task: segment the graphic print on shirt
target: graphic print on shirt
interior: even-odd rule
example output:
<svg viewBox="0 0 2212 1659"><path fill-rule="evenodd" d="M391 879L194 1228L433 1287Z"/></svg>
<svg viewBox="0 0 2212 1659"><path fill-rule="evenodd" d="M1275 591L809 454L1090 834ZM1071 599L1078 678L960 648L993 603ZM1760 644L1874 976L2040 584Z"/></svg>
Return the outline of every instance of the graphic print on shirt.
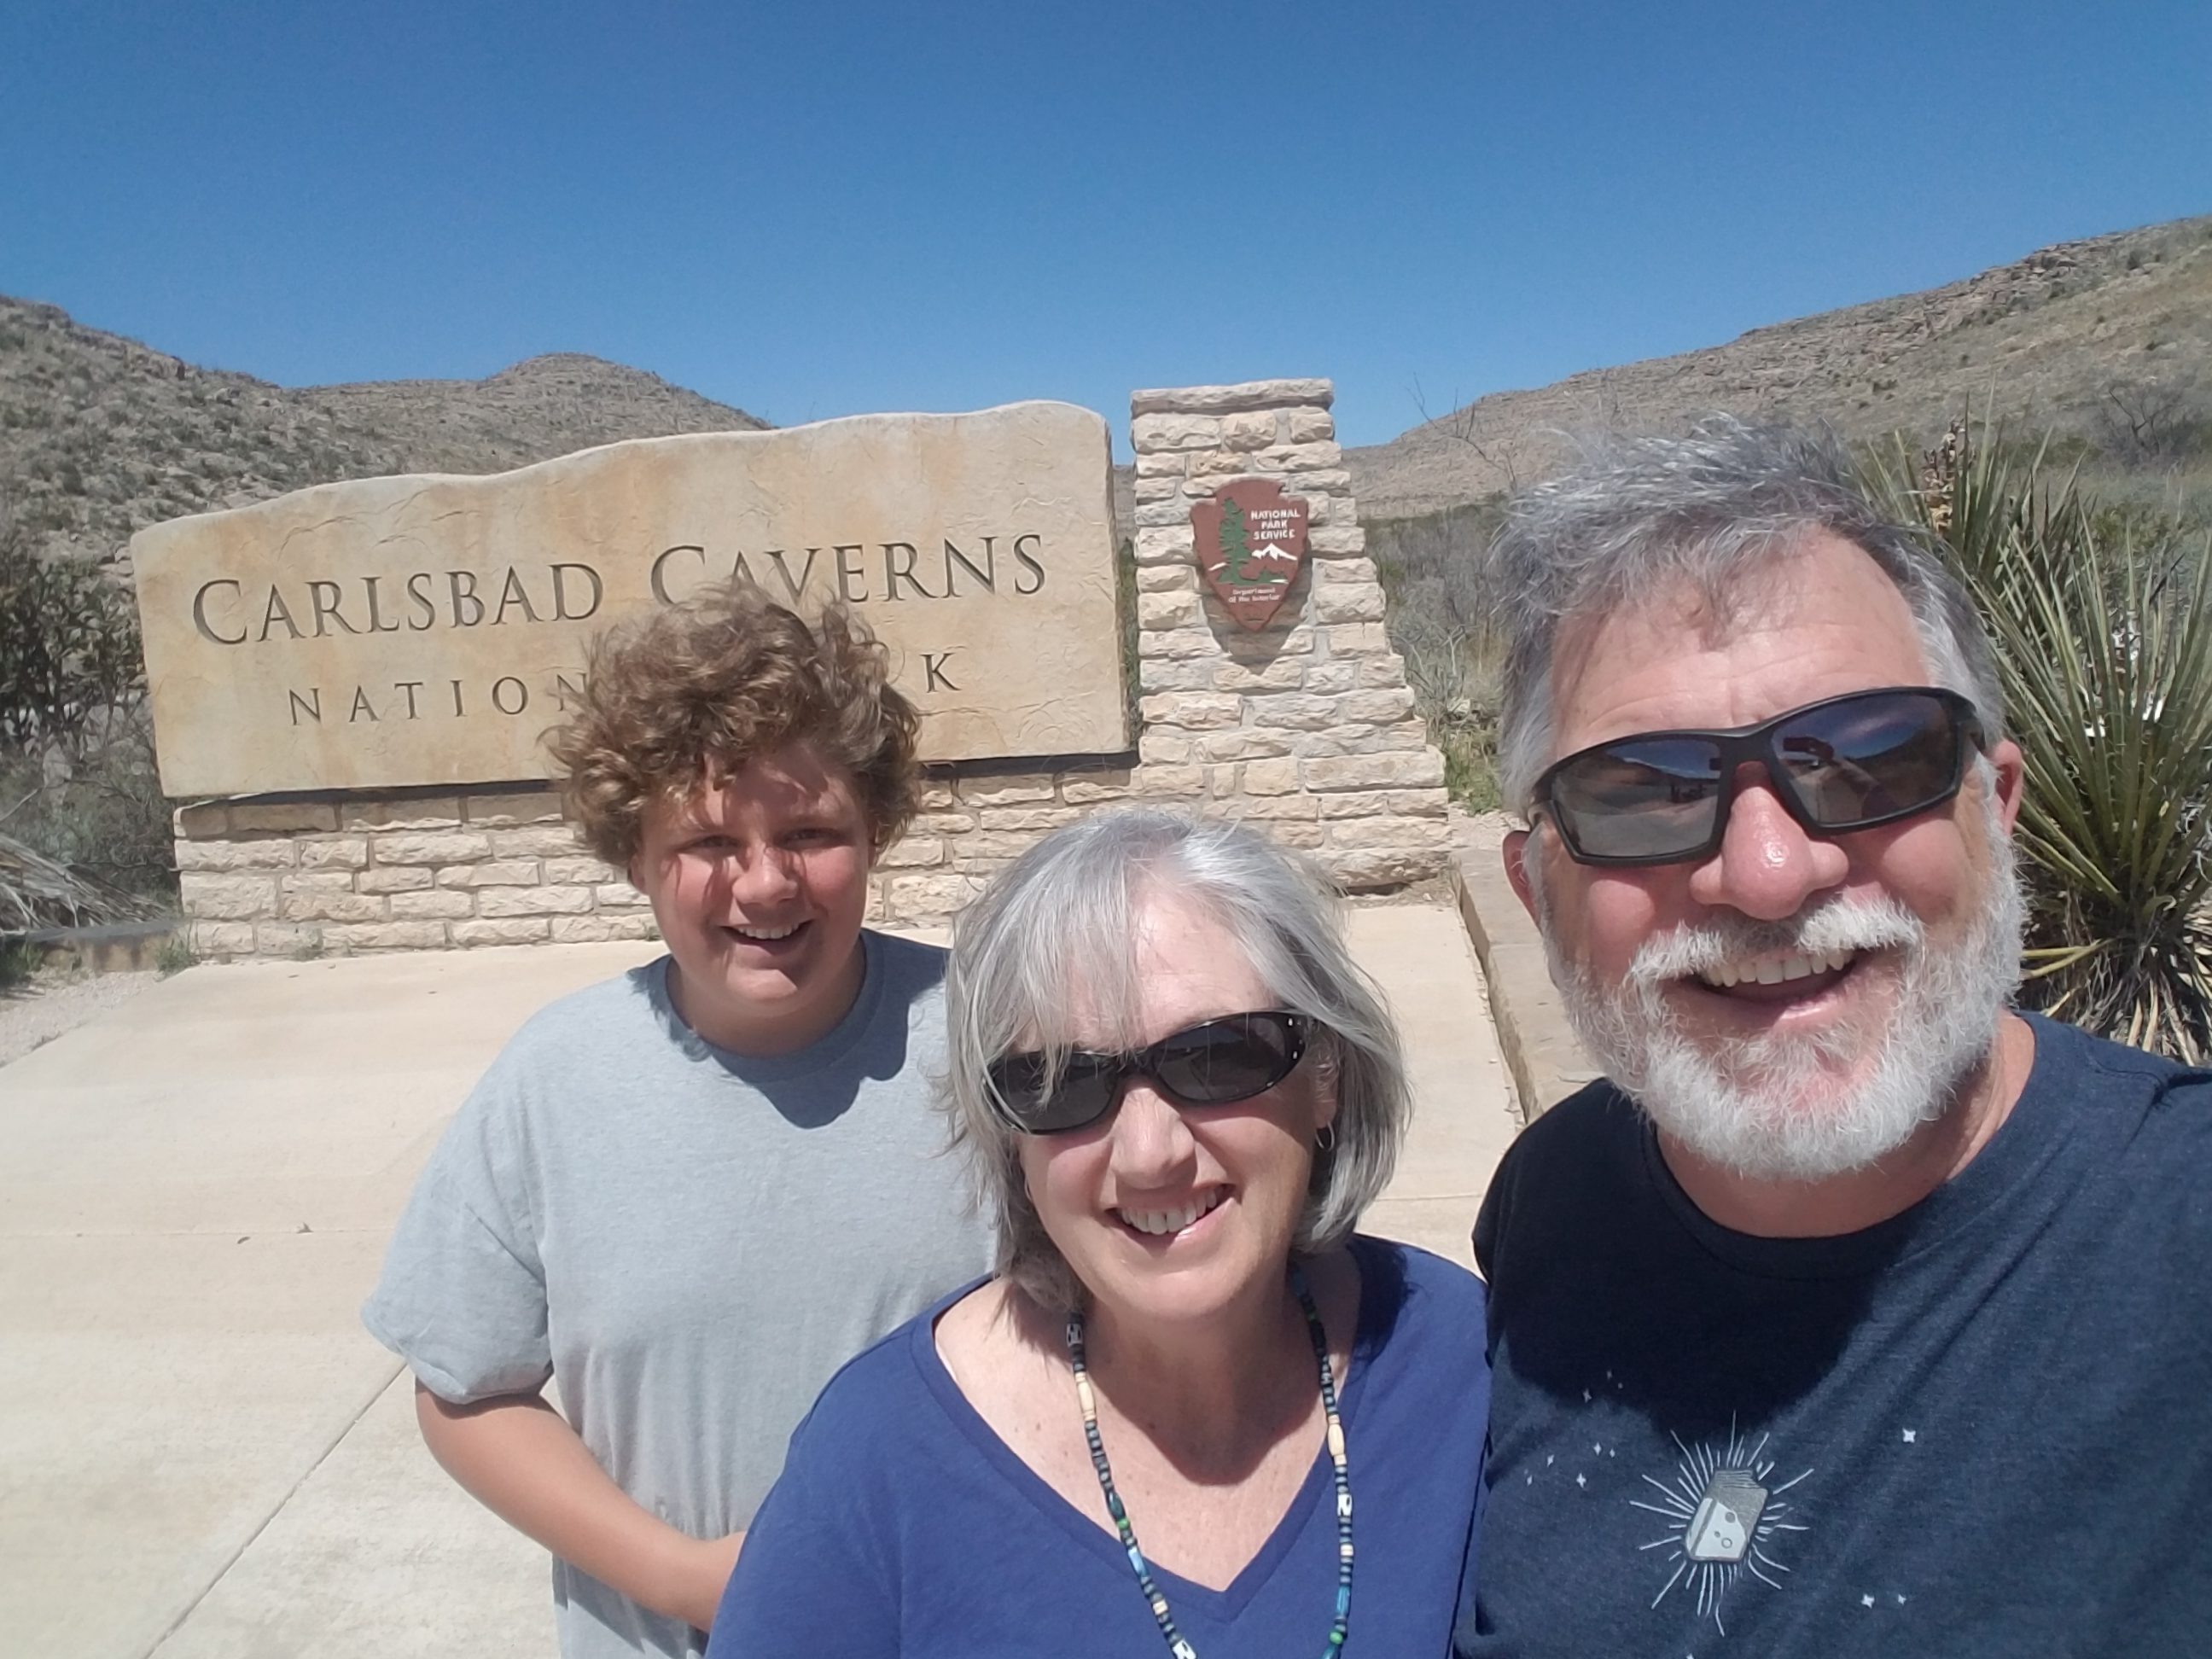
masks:
<svg viewBox="0 0 2212 1659"><path fill-rule="evenodd" d="M1783 1547L1782 1534L1807 1531L1796 1505L1782 1496L1814 1472L1809 1468L1778 1485L1771 1481L1778 1460L1766 1455L1768 1435L1748 1445L1739 1438L1733 1422L1725 1446L1704 1442L1693 1448L1671 1435L1681 1455L1672 1482L1645 1474L1641 1478L1660 1495L1659 1499L1632 1498L1632 1506L1662 1517L1668 1523L1662 1535L1639 1546L1641 1552L1659 1552L1668 1573L1650 1604L1655 1609L1678 1589L1695 1595L1699 1617L1710 1614L1719 1633L1726 1634L1723 1605L1728 1593L1746 1574L1777 1589L1790 1567L1770 1552Z"/></svg>

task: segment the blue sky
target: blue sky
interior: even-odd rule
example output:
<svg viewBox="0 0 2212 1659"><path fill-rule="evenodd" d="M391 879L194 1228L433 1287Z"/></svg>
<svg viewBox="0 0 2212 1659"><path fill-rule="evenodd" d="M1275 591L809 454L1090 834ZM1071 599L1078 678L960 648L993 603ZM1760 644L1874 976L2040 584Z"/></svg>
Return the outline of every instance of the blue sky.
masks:
<svg viewBox="0 0 2212 1659"><path fill-rule="evenodd" d="M1345 441L1377 442L1477 394L1725 340L1751 326L1953 279L2051 242L2212 210L2212 5L2188 3L1337 5L1212 3L531 4L118 4L0 0L0 292L58 303L87 324L285 384L487 374L536 352L578 349L639 366L783 424L880 409L954 410L1044 396L1093 406L1124 428L1130 388L1284 374L1333 376Z"/></svg>

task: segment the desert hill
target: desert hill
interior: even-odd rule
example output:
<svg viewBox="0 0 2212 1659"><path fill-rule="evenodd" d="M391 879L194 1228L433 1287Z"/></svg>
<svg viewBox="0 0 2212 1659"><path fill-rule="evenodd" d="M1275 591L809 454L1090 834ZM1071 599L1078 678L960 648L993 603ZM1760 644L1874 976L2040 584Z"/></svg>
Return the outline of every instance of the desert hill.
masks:
<svg viewBox="0 0 2212 1659"><path fill-rule="evenodd" d="M1711 409L1827 421L1850 440L1878 440L1900 429L1928 441L1962 410L1992 413L2013 430L2081 439L2106 467L2142 477L2212 459L2212 215L2055 246L1955 283L1753 330L1720 347L1578 374L1543 388L1491 394L1381 445L1348 452L1364 517L1395 520L1438 512L1541 475L1570 454L1575 436L1597 431L1676 428Z"/></svg>
<svg viewBox="0 0 2212 1659"><path fill-rule="evenodd" d="M684 432L763 428L767 422L638 370L572 353L534 357L482 380L410 380L286 389L245 374L202 368L134 341L78 325L58 307L0 296L0 509L40 548L105 559L118 558L135 529L170 517L248 503L312 483L404 471L493 472L620 439Z"/></svg>

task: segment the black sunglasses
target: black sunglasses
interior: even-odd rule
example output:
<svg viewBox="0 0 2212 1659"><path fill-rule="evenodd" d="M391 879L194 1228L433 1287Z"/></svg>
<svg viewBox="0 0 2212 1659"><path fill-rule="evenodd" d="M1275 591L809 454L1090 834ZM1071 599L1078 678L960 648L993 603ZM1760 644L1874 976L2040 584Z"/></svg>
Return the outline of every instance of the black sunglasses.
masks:
<svg viewBox="0 0 2212 1659"><path fill-rule="evenodd" d="M1671 730L1633 734L1585 748L1550 766L1534 786L1532 813L1550 817L1571 857L1589 866L1644 866L1705 859L1720 848L1741 765L1761 765L1784 809L1809 833L1825 836L1876 827L1923 811L1952 798L1961 786L1969 754L1986 740L1970 700L1936 687L1895 687L1864 690L1814 702L1754 725L1724 730Z"/></svg>
<svg viewBox="0 0 2212 1659"><path fill-rule="evenodd" d="M1009 1125L1024 1133L1048 1135L1080 1129L1099 1120L1115 1105L1126 1079L1145 1076L1181 1108L1224 1105L1250 1099L1282 1082L1298 1065L1310 1038L1313 1023L1307 1015L1285 1011L1264 1011L1224 1016L1174 1033L1140 1050L1116 1054L1070 1050L1055 1077L1042 1052L1004 1054L986 1069L993 1102Z"/></svg>

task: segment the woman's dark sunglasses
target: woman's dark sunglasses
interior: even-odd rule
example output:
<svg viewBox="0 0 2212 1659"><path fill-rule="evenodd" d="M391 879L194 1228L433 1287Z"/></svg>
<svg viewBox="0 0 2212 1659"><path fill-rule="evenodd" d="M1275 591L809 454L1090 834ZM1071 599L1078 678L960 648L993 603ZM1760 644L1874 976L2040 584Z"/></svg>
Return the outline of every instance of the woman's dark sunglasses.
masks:
<svg viewBox="0 0 2212 1659"><path fill-rule="evenodd" d="M1052 1134L1079 1129L1098 1121L1113 1107L1127 1079L1142 1076L1182 1108L1224 1105L1252 1098L1280 1083L1297 1067L1310 1040L1313 1023L1306 1015L1284 1011L1264 1011L1222 1017L1180 1030L1141 1050L1119 1054L1069 1051L1055 1079L1043 1053L1007 1054L988 1066L987 1079L995 1104L1008 1122L1024 1133Z"/></svg>
<svg viewBox="0 0 2212 1659"><path fill-rule="evenodd" d="M1721 845L1741 766L1760 765L1784 809L1809 833L1825 836L1876 827L1923 811L1952 798L1961 785L1968 755L1985 741L1971 702L1954 691L1905 686L1865 690L1812 702L1759 724L1725 730L1676 730L1634 734L1581 750L1551 766L1536 781L1532 811L1551 818L1571 857L1583 864L1604 866L1655 865L1709 858Z"/></svg>

